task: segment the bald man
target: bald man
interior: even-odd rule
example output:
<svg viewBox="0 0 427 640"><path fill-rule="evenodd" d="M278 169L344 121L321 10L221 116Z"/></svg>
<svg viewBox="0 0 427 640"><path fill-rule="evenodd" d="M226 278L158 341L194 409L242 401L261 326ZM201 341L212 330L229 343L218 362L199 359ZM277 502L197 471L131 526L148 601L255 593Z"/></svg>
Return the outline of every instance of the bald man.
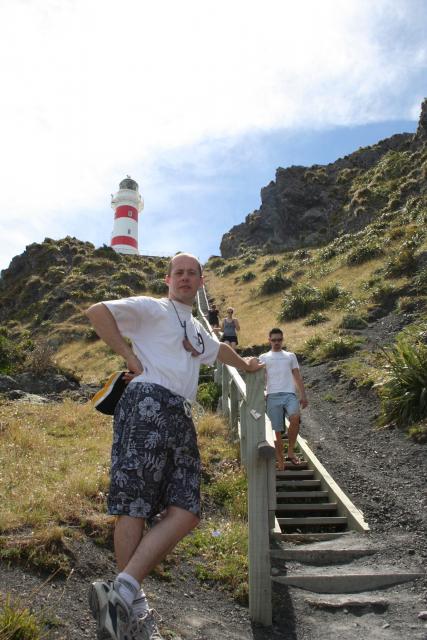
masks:
<svg viewBox="0 0 427 640"><path fill-rule="evenodd" d="M142 586L145 577L200 520L200 459L195 430L191 415L191 403L195 400L200 364L213 364L216 359L251 373L262 367L256 358L242 358L226 343L218 344L192 315L192 305L199 287L203 284L202 267L196 256L182 253L172 257L165 280L168 286L168 297L159 299L142 296L98 303L88 309L87 316L101 339L127 361L129 383L115 410L108 512L117 517L114 539L116 557L119 573L113 582L95 581L89 591L89 603L98 626L98 638L118 640L161 640L153 610L149 608ZM161 520L144 534L145 525L161 512Z"/></svg>

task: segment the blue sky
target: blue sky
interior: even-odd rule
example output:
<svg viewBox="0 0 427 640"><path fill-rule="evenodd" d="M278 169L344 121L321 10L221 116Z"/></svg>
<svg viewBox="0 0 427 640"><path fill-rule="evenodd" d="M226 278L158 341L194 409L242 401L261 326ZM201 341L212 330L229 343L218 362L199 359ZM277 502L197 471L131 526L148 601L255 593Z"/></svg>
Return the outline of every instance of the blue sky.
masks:
<svg viewBox="0 0 427 640"><path fill-rule="evenodd" d="M142 251L168 255L180 250L193 252L203 260L218 252L222 235L260 205L260 189L273 179L277 166L323 164L397 132L415 130L422 100L427 94L427 3L422 0L291 0L177 1L113 0L1 0L0 19L5 28L0 43L0 69L2 80L0 118L2 206L0 212L0 270L29 243L71 235L99 246L110 241L113 218L109 197L127 173L138 181L146 205L140 216L139 244Z"/></svg>

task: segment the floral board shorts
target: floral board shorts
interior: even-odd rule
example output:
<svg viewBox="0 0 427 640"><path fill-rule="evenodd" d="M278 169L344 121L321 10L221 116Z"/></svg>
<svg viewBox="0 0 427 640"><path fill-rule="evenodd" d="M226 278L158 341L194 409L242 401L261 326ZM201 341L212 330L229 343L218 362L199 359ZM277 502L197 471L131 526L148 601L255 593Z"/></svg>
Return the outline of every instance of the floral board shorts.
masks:
<svg viewBox="0 0 427 640"><path fill-rule="evenodd" d="M108 510L111 515L126 515L150 520L168 506L178 506L198 516L200 512L200 459L196 433L188 403L184 398L159 385L142 382L136 382L128 385L115 410L111 468L111 480L108 498Z"/></svg>

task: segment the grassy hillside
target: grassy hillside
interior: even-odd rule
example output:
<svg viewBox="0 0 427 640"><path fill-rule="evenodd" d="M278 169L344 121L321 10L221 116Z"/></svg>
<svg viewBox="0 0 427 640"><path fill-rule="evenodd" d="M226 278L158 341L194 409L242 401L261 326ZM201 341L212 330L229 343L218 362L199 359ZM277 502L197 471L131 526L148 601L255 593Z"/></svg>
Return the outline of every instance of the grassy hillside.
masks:
<svg viewBox="0 0 427 640"><path fill-rule="evenodd" d="M55 359L58 364L73 371L86 382L99 381L115 368L121 366L121 360L112 354L110 350L98 341L83 312L92 304L98 301L142 294L158 297L168 291L163 279L169 259L164 258L121 255L106 246L96 249L92 244L68 237L58 241L47 239L42 243L29 245L23 254L14 258L8 269L2 271L0 283L0 317L2 334L0 338L0 372L13 373L1 366L2 340L30 350L38 340L47 339L55 352ZM23 358L17 351L12 358L17 366L21 366Z"/></svg>
<svg viewBox="0 0 427 640"><path fill-rule="evenodd" d="M227 306L232 305L241 324L240 342L242 346L266 343L269 328L280 324L285 330L287 343L298 351L302 351L307 340L314 335L325 336L345 328L346 319L349 315L360 317L360 327L364 321L379 317L394 308L413 314L414 321L425 317L427 286L427 200L425 196L411 199L399 211L385 212L359 233L340 236L329 245L270 255L258 255L250 252L228 261L213 256L206 265L205 280L210 297L214 298L224 316Z"/></svg>

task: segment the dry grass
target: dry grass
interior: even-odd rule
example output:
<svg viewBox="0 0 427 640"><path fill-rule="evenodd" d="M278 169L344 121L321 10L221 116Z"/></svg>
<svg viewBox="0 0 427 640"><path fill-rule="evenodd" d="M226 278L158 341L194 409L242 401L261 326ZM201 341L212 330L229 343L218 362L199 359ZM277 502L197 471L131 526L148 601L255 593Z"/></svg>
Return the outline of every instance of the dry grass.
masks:
<svg viewBox="0 0 427 640"><path fill-rule="evenodd" d="M256 344L267 344L268 331L274 326L281 326L285 332L285 341L291 350L301 351L306 340L315 334L325 336L332 330L338 328L344 314L349 312L342 309L328 309L329 322L312 327L304 326L304 318L284 324L278 320L282 300L286 297L286 291L264 296L256 296L250 284L235 283L236 272L219 278L213 271L206 270L205 281L210 296L214 298L223 315L227 306L232 305L240 322L239 344L244 347ZM338 283L358 301L357 308L359 314L368 304L369 292L361 290L360 284L367 279L383 264L384 259L377 259L352 267L343 264L340 257L328 262L328 272L322 271L320 265L313 264L306 266L302 265L303 273L293 281L323 288L329 284ZM251 265L251 270L263 279L268 272L262 271L264 263L274 256L258 258L255 264ZM280 254L273 257L280 262L287 261L286 255ZM291 254L288 254L290 263Z"/></svg>
<svg viewBox="0 0 427 640"><path fill-rule="evenodd" d="M104 510L104 497L108 482L108 470L111 441L111 419L95 412L92 407L67 401L62 404L38 405L19 403L7 403L2 405L2 416L0 424L0 531L5 532L25 526L41 528L51 523L75 522L90 514Z"/></svg>
<svg viewBox="0 0 427 640"><path fill-rule="evenodd" d="M74 372L84 383L96 383L107 378L114 370L121 370L124 366L124 360L119 356L115 355L107 345L101 341L91 342L82 339L75 341L71 341L61 347L55 355L55 359L59 365Z"/></svg>

